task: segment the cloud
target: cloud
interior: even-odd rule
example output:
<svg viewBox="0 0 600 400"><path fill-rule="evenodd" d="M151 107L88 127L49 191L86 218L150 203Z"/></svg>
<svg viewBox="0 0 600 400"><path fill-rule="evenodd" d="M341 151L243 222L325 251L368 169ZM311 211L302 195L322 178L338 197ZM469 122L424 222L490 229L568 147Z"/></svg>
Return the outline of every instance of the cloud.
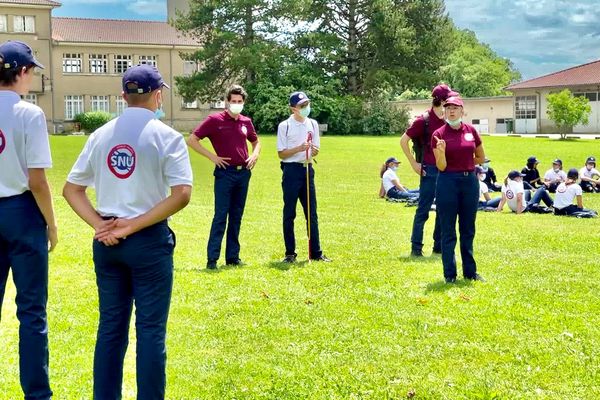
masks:
<svg viewBox="0 0 600 400"><path fill-rule="evenodd" d="M596 4L598 0L446 0L446 8L450 16L458 27L473 30L481 41L490 45L500 56L509 58L526 79L535 77L594 60L600 58L600 28L600 11Z"/></svg>
<svg viewBox="0 0 600 400"><path fill-rule="evenodd" d="M167 10L167 6L165 1L155 0L135 0L127 5L127 9L130 11L140 15L147 15L166 14Z"/></svg>

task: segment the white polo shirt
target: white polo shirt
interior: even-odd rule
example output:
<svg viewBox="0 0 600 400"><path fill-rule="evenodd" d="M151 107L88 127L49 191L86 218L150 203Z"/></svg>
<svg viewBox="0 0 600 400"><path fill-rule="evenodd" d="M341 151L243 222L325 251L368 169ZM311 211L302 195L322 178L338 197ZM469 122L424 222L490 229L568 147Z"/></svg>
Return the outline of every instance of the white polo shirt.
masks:
<svg viewBox="0 0 600 400"><path fill-rule="evenodd" d="M22 100L16 92L10 91L0 91L0 198L18 195L30 189L28 168L51 168L52 164L46 120L43 111L37 106Z"/></svg>
<svg viewBox="0 0 600 400"><path fill-rule="evenodd" d="M525 207L524 190L524 186L522 182L518 182L510 179L508 179L507 185L503 185L501 190L503 194L504 194L506 198L506 202L509 207L513 212L517 212L517 196L519 193L523 194L522 201L522 206Z"/></svg>
<svg viewBox="0 0 600 400"><path fill-rule="evenodd" d="M479 183L480 188L479 191L479 197L480 201L486 201L484 194L487 193L489 193L489 189L487 185L487 184L480 180Z"/></svg>
<svg viewBox="0 0 600 400"><path fill-rule="evenodd" d="M584 167L580 169L579 174L580 178L583 177L591 179L595 175L600 175L600 172L595 168L593 168L590 170L589 171L585 165Z"/></svg>
<svg viewBox="0 0 600 400"><path fill-rule="evenodd" d="M187 146L182 135L154 117L154 112L143 108L128 107L120 117L112 120L94 132L90 137L67 178L68 182L79 185L95 187L98 213L103 216L112 216L124 218L133 218L145 213L167 197L170 187L178 185L192 185L192 173Z"/></svg>
<svg viewBox="0 0 600 400"><path fill-rule="evenodd" d="M572 204L577 195L582 195L583 191L580 185L575 183L568 185L568 186L564 183L559 184L556 190L556 193L554 201L554 207L558 209L562 209Z"/></svg>
<svg viewBox="0 0 600 400"><path fill-rule="evenodd" d="M566 181L567 177L566 173L562 170L561 171L560 169L558 173L553 170L555 169L550 169L545 173L544 178L544 180L556 181L558 179L562 182Z"/></svg>
<svg viewBox="0 0 600 400"><path fill-rule="evenodd" d="M396 173L396 172L389 168L388 168L384 173L382 177L382 182L384 189L386 193L393 187L395 187L394 180L399 182L399 179Z"/></svg>
<svg viewBox="0 0 600 400"><path fill-rule="evenodd" d="M305 118L304 122L297 121L292 115L286 120L280 123L278 127L277 138L277 151L282 151L296 147L307 141L310 132L312 136L312 143L318 148L320 148L320 140L318 123L313 119ZM282 160L282 162L288 163L293 162L298 162L302 163L306 161L306 151L302 151Z"/></svg>

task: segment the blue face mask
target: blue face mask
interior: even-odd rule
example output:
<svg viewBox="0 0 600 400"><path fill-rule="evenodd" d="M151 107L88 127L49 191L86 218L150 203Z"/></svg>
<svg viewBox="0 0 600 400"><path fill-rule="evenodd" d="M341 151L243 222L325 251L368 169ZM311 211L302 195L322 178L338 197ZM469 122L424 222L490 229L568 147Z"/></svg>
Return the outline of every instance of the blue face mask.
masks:
<svg viewBox="0 0 600 400"><path fill-rule="evenodd" d="M157 108L154 113L155 115L155 119L157 119L159 120L165 117L166 114L165 113L162 108L162 104L160 107L161 108Z"/></svg>
<svg viewBox="0 0 600 400"><path fill-rule="evenodd" d="M299 110L299 115L304 118L308 117L311 111L311 109L310 105L306 106L306 107Z"/></svg>

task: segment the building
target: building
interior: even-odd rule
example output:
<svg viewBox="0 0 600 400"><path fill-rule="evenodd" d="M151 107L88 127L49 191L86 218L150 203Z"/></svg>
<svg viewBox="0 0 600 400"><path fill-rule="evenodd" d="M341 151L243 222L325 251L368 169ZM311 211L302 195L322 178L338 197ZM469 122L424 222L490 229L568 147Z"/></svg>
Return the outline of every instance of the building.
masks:
<svg viewBox="0 0 600 400"><path fill-rule="evenodd" d="M73 130L73 117L78 113L99 110L119 115L126 105L121 97L121 78L124 71L130 66L142 63L156 65L173 89L164 91L163 107L166 114L164 121L180 130L189 130L207 115L213 106L220 108L224 105L220 102L209 105L203 105L196 102L187 103L178 95L173 77L190 74L197 70L197 63L183 60L182 54L191 53L198 47L198 43L193 39L183 35L166 22L67 18L52 17L52 10L61 4L51 0L0 0L0 41L19 40L28 43L46 68L37 72L32 90L25 99L37 104L45 111L50 131L56 133Z"/></svg>
<svg viewBox="0 0 600 400"><path fill-rule="evenodd" d="M573 133L600 133L600 105L599 101L600 85L600 60L570 68L510 85L506 89L514 93L515 103L515 133L556 133L556 128L553 122L546 117L547 104L546 96L551 93L558 92L564 89L568 89L576 95L584 96L589 99L592 110L588 125L578 125L573 128Z"/></svg>

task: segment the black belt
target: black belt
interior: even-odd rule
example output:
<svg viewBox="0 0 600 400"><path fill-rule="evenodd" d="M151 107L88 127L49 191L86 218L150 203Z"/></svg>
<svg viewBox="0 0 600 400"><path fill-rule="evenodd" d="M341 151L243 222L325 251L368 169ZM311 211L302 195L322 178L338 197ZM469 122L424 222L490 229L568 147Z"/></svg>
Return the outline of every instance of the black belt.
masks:
<svg viewBox="0 0 600 400"><path fill-rule="evenodd" d="M239 171L247 169L246 166L242 165L232 166L234 165L230 165L228 166L227 166L223 169L230 170L234 170ZM218 166L217 169L219 168Z"/></svg>
<svg viewBox="0 0 600 400"><path fill-rule="evenodd" d="M476 173L473 171L451 171L445 172L447 171L440 171L440 174L446 175L450 175L467 176L473 175Z"/></svg>

